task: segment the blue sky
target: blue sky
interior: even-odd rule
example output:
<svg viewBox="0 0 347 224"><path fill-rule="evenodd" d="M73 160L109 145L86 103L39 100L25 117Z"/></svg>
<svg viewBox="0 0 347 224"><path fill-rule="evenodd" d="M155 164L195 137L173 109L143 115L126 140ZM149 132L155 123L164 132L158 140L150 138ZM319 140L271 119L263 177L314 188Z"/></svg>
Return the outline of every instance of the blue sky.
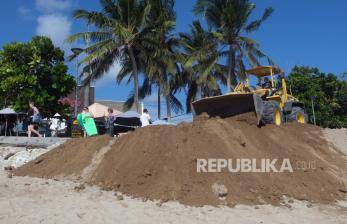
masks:
<svg viewBox="0 0 347 224"><path fill-rule="evenodd" d="M265 7L271 6L275 9L274 13L252 37L261 44L261 49L265 52L283 69L287 72L295 65L316 66L324 72L331 72L339 75L347 71L347 62L346 58L347 48L347 1L339 0L275 0L259 1L253 0L258 5L253 16L260 17ZM0 46L12 41L29 41L33 35L39 34L50 36L56 44L66 50L72 48L63 43L63 39L70 34L87 29L83 22L71 20L71 13L74 9L81 8L92 10L99 10L99 1L93 0L3 0L0 12L1 25ZM96 98L101 99L124 100L130 92L132 86L122 85L118 87L115 83L115 77L117 73L117 65L112 70L96 83ZM177 22L177 32L187 32L193 19L200 19L192 14L191 10L194 4L195 0L176 0ZM153 105L155 97L150 97L145 100L145 104L154 109ZM70 73L75 74L74 66L70 65Z"/></svg>

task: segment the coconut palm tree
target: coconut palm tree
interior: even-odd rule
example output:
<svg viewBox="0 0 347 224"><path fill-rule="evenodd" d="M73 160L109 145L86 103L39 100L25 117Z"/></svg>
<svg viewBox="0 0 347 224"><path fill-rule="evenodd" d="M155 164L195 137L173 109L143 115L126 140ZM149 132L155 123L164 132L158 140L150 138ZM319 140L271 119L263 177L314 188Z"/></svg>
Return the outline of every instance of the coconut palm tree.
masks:
<svg viewBox="0 0 347 224"><path fill-rule="evenodd" d="M145 75L145 79L143 84L140 89L140 97L144 97L151 94L152 86L156 86L158 91L158 118L160 119L161 96L165 97L167 112L167 118L171 119L171 108L176 112L183 109L179 101L175 96L175 94L180 88L181 83L179 83L181 71L179 62L180 53L178 50L178 46L179 42L173 33L176 22L176 18L174 10L174 0L149 0L147 1L151 6L150 12L148 18L148 24L151 24L151 28L152 32L147 33L141 40L142 45L145 51L139 52L138 57L139 64L141 64L140 69ZM121 71L117 78L119 81L123 79L131 69L125 67ZM133 103L133 95L130 95L127 101L126 105L129 106Z"/></svg>
<svg viewBox="0 0 347 224"><path fill-rule="evenodd" d="M254 40L246 36L246 35L259 29L262 24L273 12L273 8L266 8L261 18L249 22L250 16L255 8L255 4L251 4L249 0L197 0L193 10L195 14L201 15L205 19L209 26L213 27L215 32L214 33L215 37L219 40L222 46L221 51L222 55L227 56L228 75L227 76L227 88L229 92L236 83L238 75L240 79L244 75L245 67L245 58L251 66L260 65L259 59L264 58L268 59L269 63L274 64L259 48L259 44Z"/></svg>
<svg viewBox="0 0 347 224"><path fill-rule="evenodd" d="M150 22L155 30L148 37L148 58L147 62L146 73L157 86L158 112L158 119L160 119L161 107L161 96L165 96L167 111L167 116L169 120L171 116L170 102L177 112L182 105L176 103L179 102L172 93L170 86L173 86L168 81L168 67L175 67L177 53L174 48L176 47L178 43L176 38L174 37L173 33L176 23L176 17L174 9L175 0L148 0L151 5L151 12L149 18ZM172 74L177 74L177 72L169 73ZM171 79L171 81L177 79Z"/></svg>
<svg viewBox="0 0 347 224"><path fill-rule="evenodd" d="M146 51L138 54L139 67L141 72L145 74L145 77L139 91L139 97L142 99L152 94L152 90L154 86L158 88L158 117L160 120L160 97L163 96L166 102L167 117L169 121L171 117L171 109L173 109L176 113L184 109L183 108L179 100L174 95L183 87L182 72L183 70L181 64L179 63L181 54L176 47L178 47L178 42L177 38L165 36L164 42L159 46L155 36L153 40L156 44L150 44L146 45ZM117 77L117 81L119 82L123 80L131 70L129 61L127 65L122 68ZM134 102L133 92L129 97L125 105L130 108Z"/></svg>
<svg viewBox="0 0 347 224"><path fill-rule="evenodd" d="M181 53L174 47L178 46L178 40L175 38L169 38L162 43L162 47L161 51L156 58L154 58L152 65L154 69L160 71L164 71L158 73L159 77L158 76L161 89L161 94L165 97L167 116L168 121L172 120L171 119L171 109L173 109L176 113L183 110L183 108L179 100L175 96L176 93L180 91L180 90L184 84L183 79L183 69L180 63Z"/></svg>
<svg viewBox="0 0 347 224"><path fill-rule="evenodd" d="M190 28L190 33L180 33L181 43L184 53L185 58L184 63L185 71L186 75L185 76L188 89L187 93L186 104L187 112L190 112L191 108L191 102L201 98L220 94L220 84L226 84L226 79L224 75L226 72L226 67L218 63L218 60L223 56L218 53L218 42L211 32L205 31L199 21L194 21Z"/></svg>
<svg viewBox="0 0 347 224"><path fill-rule="evenodd" d="M85 20L89 24L95 27L97 31L90 31L77 33L69 37L67 41L71 43L80 39L89 40L92 42L90 46L84 49L87 56L82 60L80 64L87 64L84 68L85 71L93 71L85 78L84 82L86 83L93 79L99 78L108 71L115 62L119 62L122 68L126 62L130 61L131 65L131 71L130 75L134 85L134 102L138 112L139 98L139 73L137 57L134 53L142 50L141 39L146 33L151 31L147 23L147 19L150 11L150 5L144 0L100 0L102 11L89 11L80 9L73 12L73 18Z"/></svg>

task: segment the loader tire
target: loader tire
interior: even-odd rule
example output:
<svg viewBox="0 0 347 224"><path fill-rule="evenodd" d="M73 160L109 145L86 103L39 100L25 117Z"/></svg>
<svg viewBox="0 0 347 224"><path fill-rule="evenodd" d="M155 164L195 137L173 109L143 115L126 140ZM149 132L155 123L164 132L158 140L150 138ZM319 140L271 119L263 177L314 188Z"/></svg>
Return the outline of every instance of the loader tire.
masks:
<svg viewBox="0 0 347 224"><path fill-rule="evenodd" d="M274 101L264 101L263 107L264 106L262 117L262 123L265 124L270 124L281 125L283 120L283 117L280 106L279 106L278 102Z"/></svg>
<svg viewBox="0 0 347 224"><path fill-rule="evenodd" d="M304 124L308 122L308 117L303 108L295 106L294 105L291 112L287 117L288 122L293 122L301 124Z"/></svg>

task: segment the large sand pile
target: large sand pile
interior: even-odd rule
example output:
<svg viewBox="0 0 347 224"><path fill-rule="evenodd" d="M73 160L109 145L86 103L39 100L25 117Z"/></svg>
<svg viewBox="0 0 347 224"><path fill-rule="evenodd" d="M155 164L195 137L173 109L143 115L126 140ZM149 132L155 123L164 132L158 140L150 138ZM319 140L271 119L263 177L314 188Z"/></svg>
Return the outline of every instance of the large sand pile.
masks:
<svg viewBox="0 0 347 224"><path fill-rule="evenodd" d="M88 183L98 185L106 189L119 191L131 196L152 200L157 199L163 201L176 200L184 204L196 206L225 204L231 206L238 204L261 204L268 203L276 205L280 204L284 196L320 203L329 203L346 196L346 188L341 178L346 174L345 160L342 153L329 149L328 145L322 136L322 129L309 125L300 125L290 124L279 127L270 125L260 128L256 127L254 119L250 114L226 119L208 119L202 117L191 124L182 124L178 126L152 126L139 129L132 133L118 139L107 148L110 141L108 137L100 137L84 140L73 140L14 171L15 175L26 175L38 177L75 177ZM289 159L295 172L273 173L231 173L226 171L219 173L197 173L197 159L208 159L211 158L234 159L248 158L254 159ZM222 198L218 197L216 191L227 196ZM297 169L306 164L306 170ZM83 175L88 170L89 175ZM308 164L315 166L309 168Z"/></svg>
<svg viewBox="0 0 347 224"><path fill-rule="evenodd" d="M56 178L67 177L70 179L80 178L84 169L92 162L94 156L102 147L107 145L111 138L105 135L105 136L94 137L86 139L87 138L80 138L72 139L68 141L60 146L39 157L23 166L18 168L16 171L19 175L24 176L31 176L45 178Z"/></svg>

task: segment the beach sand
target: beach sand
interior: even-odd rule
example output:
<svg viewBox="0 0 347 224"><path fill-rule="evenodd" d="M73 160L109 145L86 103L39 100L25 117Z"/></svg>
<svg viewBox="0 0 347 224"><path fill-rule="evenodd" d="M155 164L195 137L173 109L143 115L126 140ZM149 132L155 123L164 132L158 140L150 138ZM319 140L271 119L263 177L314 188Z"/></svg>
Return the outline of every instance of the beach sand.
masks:
<svg viewBox="0 0 347 224"><path fill-rule="evenodd" d="M170 201L165 203L129 197L113 191L104 191L96 186L84 185L77 181L46 179L23 176L13 176L3 169L3 157L7 153L2 153L0 157L0 223L77 223L120 223L124 224L133 223L177 223L181 224L188 223L238 223L242 224L253 223L335 223L347 223L347 199L328 204L311 203L307 201L285 198L287 204L278 206L268 205L237 205L233 207L221 206L217 207L211 206L193 207ZM325 129L324 136L332 146L331 150L338 150L347 155L346 140L346 130L335 130Z"/></svg>
<svg viewBox="0 0 347 224"><path fill-rule="evenodd" d="M346 223L347 217L347 200L334 205L317 205L295 200L289 204L291 208L283 206L273 206L269 205L253 206L238 205L233 208L227 207L218 207L206 206L197 208L182 205L176 202L161 203L149 201L144 202L139 199L133 199L126 197L116 196L114 192L108 191L103 191L96 187L82 186L78 183L67 181L58 181L27 177L15 177L9 178L5 172L1 170L0 175L0 223L48 223L120 223L124 224L131 223L236 223L244 224L249 223L333 223Z"/></svg>

